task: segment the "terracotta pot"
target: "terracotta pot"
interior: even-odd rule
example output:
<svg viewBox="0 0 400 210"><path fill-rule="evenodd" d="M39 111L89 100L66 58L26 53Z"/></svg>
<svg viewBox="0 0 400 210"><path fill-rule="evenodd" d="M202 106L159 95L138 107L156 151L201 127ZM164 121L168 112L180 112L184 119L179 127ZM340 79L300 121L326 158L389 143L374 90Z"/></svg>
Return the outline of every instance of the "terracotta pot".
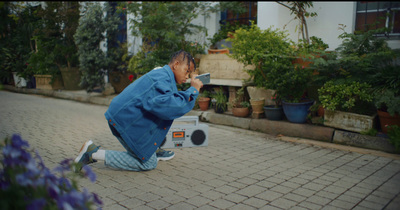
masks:
<svg viewBox="0 0 400 210"><path fill-rule="evenodd" d="M263 109L265 101L265 99L261 98L263 99L250 99L250 103L252 107L254 113L264 113L264 109Z"/></svg>
<svg viewBox="0 0 400 210"><path fill-rule="evenodd" d="M317 111L318 116L323 117L324 115L324 111L325 111L323 107L321 106L320 105Z"/></svg>
<svg viewBox="0 0 400 210"><path fill-rule="evenodd" d="M208 54L229 54L229 49L208 49Z"/></svg>
<svg viewBox="0 0 400 210"><path fill-rule="evenodd" d="M200 107L201 110L203 111L207 111L209 106L210 100L210 98L206 98L202 97L200 99L199 97L198 103Z"/></svg>
<svg viewBox="0 0 400 210"><path fill-rule="evenodd" d="M234 116L241 117L247 117L249 114L249 108L245 107L246 108L232 108L232 112Z"/></svg>
<svg viewBox="0 0 400 210"><path fill-rule="evenodd" d="M395 116L391 116L388 112L380 111L382 110L377 110L377 113L379 118L380 124L382 131L382 132L387 133L387 126L392 125L396 125L400 126L400 115L396 113Z"/></svg>

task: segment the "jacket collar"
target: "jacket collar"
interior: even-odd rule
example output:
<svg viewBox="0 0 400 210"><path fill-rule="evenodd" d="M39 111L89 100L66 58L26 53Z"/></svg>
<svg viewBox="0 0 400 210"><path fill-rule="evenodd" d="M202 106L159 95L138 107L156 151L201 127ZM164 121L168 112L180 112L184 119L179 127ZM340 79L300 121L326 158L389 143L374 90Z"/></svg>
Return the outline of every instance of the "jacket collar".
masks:
<svg viewBox="0 0 400 210"><path fill-rule="evenodd" d="M177 86L175 79L175 76L173 72L172 71L172 70L169 65L165 65L163 68L163 70L165 70L167 72L171 82L171 85L176 92L178 91Z"/></svg>

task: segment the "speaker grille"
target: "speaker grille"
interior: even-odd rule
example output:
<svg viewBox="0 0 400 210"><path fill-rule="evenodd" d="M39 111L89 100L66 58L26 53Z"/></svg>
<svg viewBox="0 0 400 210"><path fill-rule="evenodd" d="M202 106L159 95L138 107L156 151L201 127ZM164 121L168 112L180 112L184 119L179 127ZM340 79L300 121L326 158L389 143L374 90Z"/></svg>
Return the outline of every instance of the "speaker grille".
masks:
<svg viewBox="0 0 400 210"><path fill-rule="evenodd" d="M193 132L191 136L191 140L194 145L199 145L203 144L206 138L206 136L204 132L205 131L199 130L197 130Z"/></svg>

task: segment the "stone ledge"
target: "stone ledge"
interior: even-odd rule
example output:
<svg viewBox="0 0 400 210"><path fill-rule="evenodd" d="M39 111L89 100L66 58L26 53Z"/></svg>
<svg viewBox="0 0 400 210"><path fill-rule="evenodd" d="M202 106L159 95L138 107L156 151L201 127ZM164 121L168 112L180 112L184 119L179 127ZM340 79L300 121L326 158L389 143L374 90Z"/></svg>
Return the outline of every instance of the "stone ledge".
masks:
<svg viewBox="0 0 400 210"><path fill-rule="evenodd" d="M395 147L391 144L387 138L373 136L369 136L356 133L352 132L348 132L340 130L336 130L334 134L333 141L333 143L341 144L371 149L383 151L391 153L395 153Z"/></svg>
<svg viewBox="0 0 400 210"><path fill-rule="evenodd" d="M192 115L199 116L200 121L215 124L217 124L241 128L265 133L278 136L283 136L308 139L328 143L333 143L337 145L342 145L353 146L361 148L370 149L391 153L395 153L395 147L389 142L387 138L381 137L376 137L364 135L347 131L344 131L329 127L307 124L302 124L292 123L284 120L282 121L273 121L265 119L241 118L230 115L213 113L215 112L211 109L207 111L192 110L186 115Z"/></svg>

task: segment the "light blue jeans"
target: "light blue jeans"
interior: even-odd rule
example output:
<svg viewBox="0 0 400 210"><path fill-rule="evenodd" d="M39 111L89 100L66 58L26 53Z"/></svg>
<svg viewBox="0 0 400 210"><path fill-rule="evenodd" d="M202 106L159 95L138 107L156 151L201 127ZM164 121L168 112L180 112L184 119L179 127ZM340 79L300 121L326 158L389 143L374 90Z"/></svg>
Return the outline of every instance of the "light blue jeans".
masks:
<svg viewBox="0 0 400 210"><path fill-rule="evenodd" d="M127 151L120 151L106 150L105 155L105 165L114 168L123 170L138 171L145 171L154 169L157 167L158 161L156 154L156 153L153 154L150 159L145 162L142 162L127 145L116 130L111 126L110 125L111 130L116 137L122 145L126 150Z"/></svg>

